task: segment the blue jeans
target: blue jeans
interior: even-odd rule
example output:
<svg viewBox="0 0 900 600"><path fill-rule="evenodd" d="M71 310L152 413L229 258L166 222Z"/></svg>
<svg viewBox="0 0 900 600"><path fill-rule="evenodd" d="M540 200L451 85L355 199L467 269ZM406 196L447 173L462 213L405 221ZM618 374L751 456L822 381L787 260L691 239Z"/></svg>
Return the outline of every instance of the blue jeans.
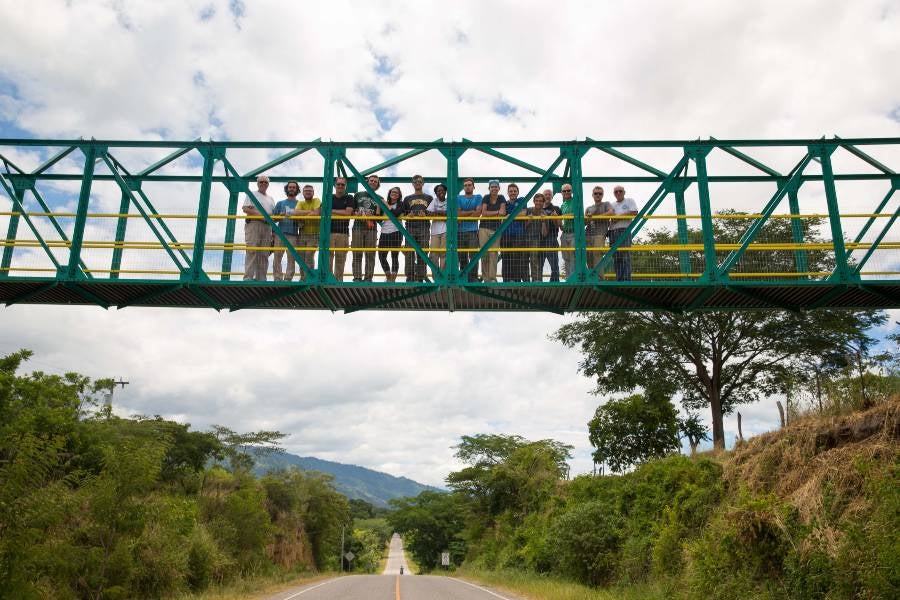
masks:
<svg viewBox="0 0 900 600"><path fill-rule="evenodd" d="M555 249L551 251L544 251L540 259L540 269L542 272L544 261L549 261L551 273L549 281L554 282L559 282L559 251L558 253L559 244L556 239L541 239L540 246L544 248Z"/></svg>
<svg viewBox="0 0 900 600"><path fill-rule="evenodd" d="M632 271L631 266L631 252L616 251L614 259L616 277L617 281L627 281L631 280ZM626 228L620 228L616 229L609 229L608 234L610 245L614 245L620 237L624 238L619 248L631 247L632 243L632 239L630 234L625 234Z"/></svg>

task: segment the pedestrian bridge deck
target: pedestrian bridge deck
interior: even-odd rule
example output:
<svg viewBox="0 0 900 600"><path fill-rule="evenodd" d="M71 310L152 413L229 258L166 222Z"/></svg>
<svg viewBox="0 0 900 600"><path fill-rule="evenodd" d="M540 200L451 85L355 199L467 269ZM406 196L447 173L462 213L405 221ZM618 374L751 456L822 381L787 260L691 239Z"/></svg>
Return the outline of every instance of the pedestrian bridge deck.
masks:
<svg viewBox="0 0 900 600"><path fill-rule="evenodd" d="M207 307L217 309L272 308L337 310L550 311L762 309L900 308L900 176L888 165L900 162L900 138L815 140L475 142L177 142L54 140L0 140L0 232L5 232L0 263L0 302L116 306ZM330 195L335 177L347 177L351 190L374 192L365 179L371 173L381 173L381 194L400 183L404 195L411 193L410 174L423 172L429 194L434 183L447 183L451 200L461 191L462 176L472 176L482 194L489 179L518 183L527 202L495 220L499 228L482 246L457 245L459 227L473 218L458 217L455 202L449 201L445 218L447 229L447 247L429 248L408 232L415 219L382 217L398 224L405 243L398 282L387 282L379 267L373 282L338 280L319 257L347 251L362 255L376 248L330 248ZM241 232L244 217L239 208L255 177L263 172L278 184L291 180L312 184L323 201L322 218L292 217L315 225L317 245L288 249L305 281L241 281L247 247ZM613 183L624 185L640 210L626 228L633 245L590 236L592 226L604 227L611 217L585 217L594 184L604 186L609 197ZM570 252L569 272L552 282L549 262L542 261L538 275L528 269L539 243L533 236L542 221L572 232L560 248L542 249L554 255ZM563 183L573 185L572 212L562 215L530 216L531 198L544 187L558 192ZM480 259L494 253L508 276L529 281L470 282ZM426 265L429 282L403 281L404 262L418 259ZM627 255L631 257L631 280L615 281L615 260ZM275 219L265 216L276 241L286 242ZM315 259L306 264L301 253L315 250Z"/></svg>

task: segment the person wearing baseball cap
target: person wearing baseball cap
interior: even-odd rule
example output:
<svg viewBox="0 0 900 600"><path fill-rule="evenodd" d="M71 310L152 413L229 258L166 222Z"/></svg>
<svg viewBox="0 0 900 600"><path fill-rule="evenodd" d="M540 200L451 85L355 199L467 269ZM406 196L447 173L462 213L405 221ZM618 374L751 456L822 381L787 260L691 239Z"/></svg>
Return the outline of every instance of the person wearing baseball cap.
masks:
<svg viewBox="0 0 900 600"><path fill-rule="evenodd" d="M489 194L483 198L480 217L483 217L479 224L479 243L481 247L485 247L489 239L499 227L501 220L496 218L506 216L506 200L504 196L499 194L500 186L498 179L492 179L488 181L489 189ZM495 249L499 246L499 239L494 242L493 246L484 253L481 260L483 282L497 282L496 276L499 255Z"/></svg>
<svg viewBox="0 0 900 600"><path fill-rule="evenodd" d="M424 178L419 174L412 176L412 182L414 193L404 198L404 211L411 219L407 219L406 226L408 231L420 248L424 249L428 247L430 234L430 222L425 218L428 208L434 197L423 192ZM423 255L416 252L407 244L408 249L405 253L405 274L408 282L422 282L426 280L426 263Z"/></svg>

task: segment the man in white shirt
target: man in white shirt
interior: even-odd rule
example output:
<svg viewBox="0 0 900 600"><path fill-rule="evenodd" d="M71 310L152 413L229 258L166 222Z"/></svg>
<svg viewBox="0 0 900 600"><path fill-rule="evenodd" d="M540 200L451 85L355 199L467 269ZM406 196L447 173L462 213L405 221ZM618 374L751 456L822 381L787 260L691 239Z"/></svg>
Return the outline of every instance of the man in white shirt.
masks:
<svg viewBox="0 0 900 600"><path fill-rule="evenodd" d="M427 215L436 217L431 224L431 231L430 244L431 250L430 257L433 263L441 270L445 268L446 246L446 237L447 225L446 221L447 201L447 188L443 183L439 183L434 188L435 197L427 208ZM438 276L438 273L432 273L435 280Z"/></svg>
<svg viewBox="0 0 900 600"><path fill-rule="evenodd" d="M248 248L246 254L243 279L247 281L266 281L268 268L268 259L273 243L273 230L263 217L248 195L245 199L242 207L243 211L248 217L245 222L245 243ZM258 203L267 214L272 214L275 204L274 199L266 194L269 184L269 177L261 174L257 179L257 191L252 192Z"/></svg>
<svg viewBox="0 0 900 600"><path fill-rule="evenodd" d="M615 186L614 190L615 200L612 204L613 213L618 216L629 217L635 216L638 212L635 200L625 197L624 186ZM631 235L625 233L632 220L631 218L613 219L609 226L608 234L610 245L614 244L619 238L623 238L619 248L629 248L632 243ZM627 281L631 279L631 252L618 250L615 255L615 268L617 281Z"/></svg>

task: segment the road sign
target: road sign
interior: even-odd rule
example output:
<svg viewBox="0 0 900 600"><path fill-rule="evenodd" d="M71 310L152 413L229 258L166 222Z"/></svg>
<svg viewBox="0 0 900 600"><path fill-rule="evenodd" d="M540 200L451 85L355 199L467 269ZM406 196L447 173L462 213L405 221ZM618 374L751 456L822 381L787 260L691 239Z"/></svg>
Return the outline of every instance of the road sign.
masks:
<svg viewBox="0 0 900 600"><path fill-rule="evenodd" d="M449 566L450 564L450 556L449 552L442 552L441 555L441 565L444 566Z"/></svg>
<svg viewBox="0 0 900 600"><path fill-rule="evenodd" d="M352 561L355 557L355 555L350 551L348 551L345 555L344 553L344 557L348 562Z"/></svg>

